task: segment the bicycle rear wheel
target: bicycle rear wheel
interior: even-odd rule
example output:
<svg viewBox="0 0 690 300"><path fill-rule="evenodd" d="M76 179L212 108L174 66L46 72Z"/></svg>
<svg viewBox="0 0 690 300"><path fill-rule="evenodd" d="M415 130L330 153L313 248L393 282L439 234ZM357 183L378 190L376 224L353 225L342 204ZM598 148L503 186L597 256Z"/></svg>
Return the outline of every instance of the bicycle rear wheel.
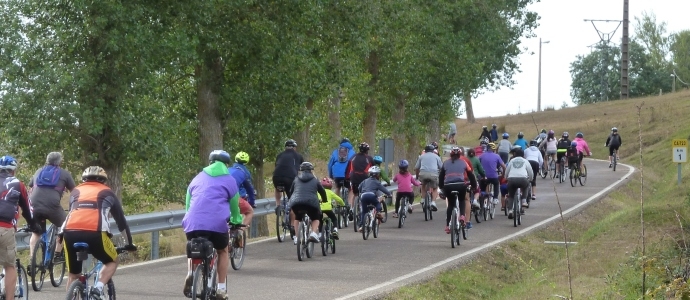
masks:
<svg viewBox="0 0 690 300"><path fill-rule="evenodd" d="M115 286L113 281L114 280L110 279L105 290L105 291L107 294L107 298L110 300L116 300Z"/></svg>
<svg viewBox="0 0 690 300"><path fill-rule="evenodd" d="M74 280L70 285L68 289L66 300L87 300L85 290L85 286L81 281L77 280Z"/></svg>
<svg viewBox="0 0 690 300"><path fill-rule="evenodd" d="M286 233L285 228L283 225L285 216L285 212L282 208L282 207L278 210L278 214L276 216L276 230L277 238L279 242L283 242L286 236Z"/></svg>
<svg viewBox="0 0 690 300"><path fill-rule="evenodd" d="M456 208L455 210L454 208L451 214L451 218L449 226L450 227L451 243L451 247L454 249L458 240L457 238L458 232L457 233L458 224Z"/></svg>
<svg viewBox="0 0 690 300"><path fill-rule="evenodd" d="M198 298L204 299L206 294L207 294L206 290L207 282L208 284L208 279L206 274L204 274L204 264L199 264L196 268L193 274L192 295L191 299L200 299Z"/></svg>
<svg viewBox="0 0 690 300"><path fill-rule="evenodd" d="M329 240L330 236L329 235L330 231L329 220L327 223L325 220L323 226L322 224L321 237L320 243L322 254L323 256L327 256L329 244Z"/></svg>
<svg viewBox="0 0 690 300"><path fill-rule="evenodd" d="M41 291L44 281L46 273L46 269L44 263L46 253L46 246L43 242L41 237L41 239L37 240L34 248L34 252L31 259L31 269L32 267L31 276L31 280L32 286L34 291Z"/></svg>
<svg viewBox="0 0 690 300"><path fill-rule="evenodd" d="M481 197L480 206L481 204L480 211L483 217L483 220L486 221L489 219L489 215L488 202L490 202L487 195L484 195L484 197Z"/></svg>
<svg viewBox="0 0 690 300"><path fill-rule="evenodd" d="M575 187L577 181L576 168L572 169L570 169L569 176L571 187Z"/></svg>
<svg viewBox="0 0 690 300"><path fill-rule="evenodd" d="M431 215L430 202L430 197L431 197L427 191L427 194L426 194L422 205L425 218L425 221L427 221L431 219L430 217Z"/></svg>
<svg viewBox="0 0 690 300"><path fill-rule="evenodd" d="M59 287L63 281L66 269L66 264L64 260L61 263L55 264L55 251L51 250L53 254L49 263L48 269L50 277L51 283L54 287ZM51 227L47 234L52 237L48 249L55 249L57 241L57 228L51 225Z"/></svg>
<svg viewBox="0 0 690 300"><path fill-rule="evenodd" d="M385 223L387 220L388 214L386 201L385 201L381 203L382 207L382 211L381 212L383 215L382 223Z"/></svg>
<svg viewBox="0 0 690 300"><path fill-rule="evenodd" d="M298 227L297 240L297 253L298 259L299 261L303 261L304 257L306 256L305 249L306 238L304 230L304 227L301 222Z"/></svg>
<svg viewBox="0 0 690 300"><path fill-rule="evenodd" d="M580 185L583 186L586 184L587 178L587 169L585 164L583 162L581 169L579 179Z"/></svg>
<svg viewBox="0 0 690 300"><path fill-rule="evenodd" d="M362 233L364 241L365 240L367 240L371 230L371 218L370 214L367 213L364 218L363 223Z"/></svg>
<svg viewBox="0 0 690 300"><path fill-rule="evenodd" d="M243 230L238 230L236 234L235 240L232 246L231 255L231 265L234 270L238 270L242 267L245 256L246 240L246 236ZM242 247L238 247L241 243Z"/></svg>
<svg viewBox="0 0 690 300"><path fill-rule="evenodd" d="M372 223L372 230L374 238L377 238L379 234L380 221L378 219L374 219Z"/></svg>
<svg viewBox="0 0 690 300"><path fill-rule="evenodd" d="M613 161L613 171L616 171L617 161L618 151L616 151L614 152Z"/></svg>
<svg viewBox="0 0 690 300"><path fill-rule="evenodd" d="M360 207L360 201L359 196L356 196L355 199L354 205L352 209L354 215L353 218L354 222L353 228L354 232L357 232L358 230L357 226L358 227L360 216L360 211L359 213Z"/></svg>
<svg viewBox="0 0 690 300"><path fill-rule="evenodd" d="M398 228L402 228L404 224L405 220L406 212L406 208L407 198L403 198L400 202L400 206L398 210Z"/></svg>
<svg viewBox="0 0 690 300"><path fill-rule="evenodd" d="M306 224L306 222L304 226L305 228L305 237L306 245L307 249L306 250L307 258L312 258L314 253L314 242L310 242L308 239L310 234L310 224Z"/></svg>
<svg viewBox="0 0 690 300"><path fill-rule="evenodd" d="M513 217L514 227L517 227L518 223L518 219L520 215L520 197L519 193L516 192L516 194L513 200L512 211L513 209Z"/></svg>

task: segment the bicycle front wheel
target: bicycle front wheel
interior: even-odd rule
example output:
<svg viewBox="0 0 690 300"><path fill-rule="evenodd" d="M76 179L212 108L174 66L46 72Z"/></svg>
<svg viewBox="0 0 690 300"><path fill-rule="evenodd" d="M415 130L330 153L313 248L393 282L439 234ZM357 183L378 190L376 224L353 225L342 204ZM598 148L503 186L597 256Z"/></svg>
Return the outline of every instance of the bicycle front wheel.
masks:
<svg viewBox="0 0 690 300"><path fill-rule="evenodd" d="M246 240L246 236L243 231L239 230L231 249L231 265L234 270L238 270L242 267L245 256ZM238 247L241 243L242 247Z"/></svg>
<svg viewBox="0 0 690 300"><path fill-rule="evenodd" d="M583 162L581 169L579 179L580 185L583 186L586 184L587 178L587 169L585 164Z"/></svg>
<svg viewBox="0 0 690 300"><path fill-rule="evenodd" d="M31 267L32 269L31 274L31 278L32 286L34 291L41 291L46 274L46 270L44 264L44 260L45 256L46 246L40 238L36 243L34 248L34 252L31 259Z"/></svg>
<svg viewBox="0 0 690 300"><path fill-rule="evenodd" d="M67 293L66 300L86 300L87 298L86 292L85 290L85 286L81 281L77 280L74 280L70 285Z"/></svg>
<svg viewBox="0 0 690 300"><path fill-rule="evenodd" d="M115 287L114 283L112 279L111 278L107 284L107 287L105 292L107 292L107 298L110 300L116 300Z"/></svg>

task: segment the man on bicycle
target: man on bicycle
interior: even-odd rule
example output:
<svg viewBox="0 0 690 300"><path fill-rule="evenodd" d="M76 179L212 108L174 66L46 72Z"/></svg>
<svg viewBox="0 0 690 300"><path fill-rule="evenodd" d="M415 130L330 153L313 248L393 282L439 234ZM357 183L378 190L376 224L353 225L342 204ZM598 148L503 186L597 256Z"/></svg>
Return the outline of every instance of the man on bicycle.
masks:
<svg viewBox="0 0 690 300"><path fill-rule="evenodd" d="M30 241L30 258L33 254L34 248L41 235L46 232L46 218L55 226L61 227L66 217L66 213L60 203L63 194L65 190L72 192L76 185L70 172L65 169L60 168L63 158L61 152L52 152L47 155L45 166L37 170L29 182L30 194L29 198L33 211L33 216L36 221L40 223L40 231L33 232ZM62 242L59 237L56 242L55 255L54 261L56 264L64 261ZM55 178L54 182L47 182L46 178ZM28 270L32 273L33 267L29 266Z"/></svg>
<svg viewBox="0 0 690 300"><path fill-rule="evenodd" d="M512 144L509 140L510 135L507 133L503 133L502 138L502 139L498 144L498 153L502 160L503 160L504 164L508 162L509 158L509 154L512 148Z"/></svg>
<svg viewBox="0 0 690 300"><path fill-rule="evenodd" d="M4 269L5 273L4 284L6 298L13 299L15 291L17 278L16 259L16 247L15 232L16 228L18 207L20 207L24 218L31 227L36 226L31 214L30 204L28 198L28 193L25 186L15 175L17 166L17 161L11 156L8 155L0 157L0 179L3 183L0 189L0 263Z"/></svg>
<svg viewBox="0 0 690 300"><path fill-rule="evenodd" d="M521 189L521 205L523 208L518 212L514 212L511 205L507 216L511 219L514 217L514 214L520 214L523 209L529 206L526 201L527 191L526 189L530 187L530 181L534 178L535 174L533 172L529 162L524 157L524 153L522 149L516 149L514 157L509 162L507 165L505 176L507 178L508 198L510 200L514 199L517 189Z"/></svg>
<svg viewBox="0 0 690 300"><path fill-rule="evenodd" d="M532 169L534 175L531 181L531 189L532 191L531 196L531 200L536 200L536 174L538 174L539 170L544 163L542 154L537 147L538 142L535 140L531 140L528 148L524 150L524 158L527 159Z"/></svg>
<svg viewBox="0 0 690 300"><path fill-rule="evenodd" d="M568 132L563 132L561 139L557 142L557 153L556 168L557 172L556 177L558 178L560 175L558 171L560 166L561 159L565 156L565 151L569 148L571 144L571 140L569 140L569 136Z"/></svg>
<svg viewBox="0 0 690 300"><path fill-rule="evenodd" d="M450 231L449 225L453 209L455 209L456 199L452 192L455 191L459 192L457 196L459 201L459 208L461 221L470 220L469 211L465 205L466 193L468 190L466 183L470 182L472 191L476 190L477 184L472 165L465 160L460 158L461 154L460 147L452 147L450 154L450 158L443 163L439 176L439 183L444 192L448 201L446 216L445 231L448 235ZM467 222L467 228L472 228L471 223Z"/></svg>
<svg viewBox="0 0 690 300"><path fill-rule="evenodd" d="M229 172L238 184L239 202L240 213L244 216L242 224L248 227L251 223L253 216L253 209L255 206L255 191L252 184L251 175L245 165L249 160L249 155L245 152L239 152L235 157L235 163L229 168Z"/></svg>
<svg viewBox="0 0 690 300"><path fill-rule="evenodd" d="M312 231L309 237L309 241L314 243L319 242L320 236L319 226L321 222L322 214L320 207L321 199L327 201L328 197L324 188L312 172L314 168L313 164L309 162L304 162L299 166L300 173L291 185L292 194L287 207L290 211L290 217L292 225L291 232L293 239L293 243L297 245L297 236L295 233L295 228L298 228L299 222L303 219L305 213L311 220Z"/></svg>
<svg viewBox="0 0 690 300"><path fill-rule="evenodd" d="M376 193L379 191L391 198L392 194L381 184L380 179L381 169L375 165L368 170L369 177L361 183L358 187L360 194L361 210L358 231L362 233L365 216L368 212L367 205L375 205L377 212L376 219L383 220L382 207Z"/></svg>
<svg viewBox="0 0 690 300"><path fill-rule="evenodd" d="M492 129L490 130L491 140L490 142L494 142L498 141L498 137L497 126L496 124L492 124Z"/></svg>
<svg viewBox="0 0 690 300"><path fill-rule="evenodd" d="M334 181L327 177L326 177L321 180L321 184L324 188L327 196L326 202L321 198L320 208L323 214L327 215L330 219L333 225L331 234L334 239L338 240L338 221L336 216L333 211L333 207L334 203L338 206L343 207L345 206L343 199L331 190ZM319 232L321 232L321 228L319 228Z"/></svg>
<svg viewBox="0 0 690 300"><path fill-rule="evenodd" d="M609 148L609 159L610 163L609 168L612 168L614 151L615 152L617 152L619 148L622 144L622 139L618 132L618 131L617 127L613 127L611 130L611 134L610 135L607 139L605 144L606 145L604 146Z"/></svg>
<svg viewBox="0 0 690 300"><path fill-rule="evenodd" d="M506 167L499 155L493 152L495 152L497 148L496 144L490 142L488 149L488 151L478 158L484 169L486 178L487 179L480 181L480 189L484 192L489 184L493 184L494 189L493 192L493 198L492 200L494 205L498 205L498 194L500 186L499 181L498 169L501 169L501 173L504 173Z"/></svg>
<svg viewBox="0 0 690 300"><path fill-rule="evenodd" d="M373 158L367 154L371 146L364 142L359 145L359 153L353 156L348 163L346 170L346 180L350 180L351 186L348 197L348 202L351 208L353 207L354 199L355 196L359 195L358 187L367 177L369 168L373 166ZM354 213L352 209L348 217L351 222L354 218Z"/></svg>
<svg viewBox="0 0 690 300"><path fill-rule="evenodd" d="M349 183L346 179L346 172L348 163L355 154L352 143L347 138L343 138L338 148L333 151L328 164L328 169L329 177L335 181L336 189L338 191L344 186L350 189Z"/></svg>
<svg viewBox="0 0 690 300"><path fill-rule="evenodd" d="M432 196L431 207L432 211L437 211L436 203L435 200L438 199L438 192L437 190L439 182L439 172L442 166L442 162L439 155L433 153L434 149L434 145L427 145L425 148L425 153L418 158L415 167L415 174L416 176L422 184L422 195L426 195L428 190L432 188Z"/></svg>
<svg viewBox="0 0 690 300"><path fill-rule="evenodd" d="M74 280L78 280L82 269L82 262L77 260L77 251L73 245L78 242L87 243L90 254L96 259L103 263L98 282L88 292L99 299L106 299L103 292L104 285L108 283L116 271L119 261L115 247L110 239L112 235L110 231L108 214L112 215L117 224L119 231L124 233L127 242L126 251L136 251L120 200L112 190L106 185L107 175L104 169L98 166L92 166L85 169L82 175L82 183L73 190L70 196L70 211L62 227L64 238L67 268L69 273L67 288Z"/></svg>
<svg viewBox="0 0 690 300"><path fill-rule="evenodd" d="M242 224L242 215L240 214L238 184L228 170L230 163L230 155L224 150L214 150L209 155L209 165L202 170L191 182L187 190L186 199L186 213L182 221L182 226L188 242L195 238L206 237L217 251L218 258L217 279L218 277L217 299L227 299L227 291L226 280L229 259L228 254L229 234L228 221L232 224ZM191 290L193 282L191 258L188 262L188 270L183 290L184 296L191 297Z"/></svg>
<svg viewBox="0 0 690 300"><path fill-rule="evenodd" d="M273 184L275 188L276 215L281 207L281 192L284 190L290 199L292 191L289 189L298 173L299 167L303 162L303 157L296 150L297 144L294 140L290 139L285 142L285 150L277 155L275 163L275 168L273 174Z"/></svg>

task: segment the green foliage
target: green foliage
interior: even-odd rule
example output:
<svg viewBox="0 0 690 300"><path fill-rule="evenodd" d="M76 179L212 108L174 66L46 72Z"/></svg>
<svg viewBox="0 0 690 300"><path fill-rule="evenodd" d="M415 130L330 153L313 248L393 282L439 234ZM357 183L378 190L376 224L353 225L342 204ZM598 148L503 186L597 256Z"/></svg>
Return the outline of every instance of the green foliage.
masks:
<svg viewBox="0 0 690 300"><path fill-rule="evenodd" d="M676 33L672 36L672 41L670 49L672 56L673 68L674 68L679 79L685 82L690 82L690 30L683 30L683 31ZM680 88L680 82L675 83L679 86Z"/></svg>

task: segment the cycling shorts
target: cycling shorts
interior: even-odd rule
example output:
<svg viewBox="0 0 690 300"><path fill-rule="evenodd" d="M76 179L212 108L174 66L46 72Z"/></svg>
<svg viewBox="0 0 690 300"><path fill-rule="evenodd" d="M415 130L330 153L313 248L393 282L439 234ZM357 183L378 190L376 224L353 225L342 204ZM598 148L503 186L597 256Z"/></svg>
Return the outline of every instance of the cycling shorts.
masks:
<svg viewBox="0 0 690 300"><path fill-rule="evenodd" d="M309 216L309 217L312 221L317 220L321 220L322 218L322 213L320 209L321 208L316 208L312 206L308 205L300 204L298 204L291 207L291 212L292 210L295 214L295 219L298 220L302 220L305 214Z"/></svg>
<svg viewBox="0 0 690 300"><path fill-rule="evenodd" d="M64 222L66 218L66 212L60 206L60 209L56 209L47 211L41 210L33 210L33 217L35 221L36 219L41 226L41 232L35 231L33 233L41 234L46 233L47 229L46 224L46 220L49 220L54 226L61 227Z"/></svg>
<svg viewBox="0 0 690 300"><path fill-rule="evenodd" d="M227 232L224 233L211 231L201 230L197 230L195 231L185 232L185 234L188 242L194 238L203 237L210 241L215 249L219 250L226 249L229 243L229 236Z"/></svg>
<svg viewBox="0 0 690 300"><path fill-rule="evenodd" d="M65 250L65 258L68 271L71 274L81 274L82 270L82 262L77 260L77 251L74 247L74 243L82 242L88 244L88 252L96 259L105 264L115 261L117 258L117 253L114 245L109 237L107 232L85 231L65 231L63 238Z"/></svg>
<svg viewBox="0 0 690 300"><path fill-rule="evenodd" d="M340 188L340 187L344 186L348 188L348 190L351 186L350 185L350 181L345 179L344 177L335 177L334 180L336 188L339 192Z"/></svg>
<svg viewBox="0 0 690 300"><path fill-rule="evenodd" d="M619 146L609 146L609 156L613 156L614 152L615 149L617 151L619 148Z"/></svg>
<svg viewBox="0 0 690 300"><path fill-rule="evenodd" d="M281 176L273 176L272 181L273 179L273 184L275 189L279 190L283 189L287 192L290 187L291 187L294 180L294 178L285 177Z"/></svg>
<svg viewBox="0 0 690 300"><path fill-rule="evenodd" d="M561 162L559 161L565 156L567 149L558 149L557 152L557 162Z"/></svg>
<svg viewBox="0 0 690 300"><path fill-rule="evenodd" d="M350 190L353 191L354 195L359 195L359 186L366 178L366 176L354 176L350 178L351 187Z"/></svg>

